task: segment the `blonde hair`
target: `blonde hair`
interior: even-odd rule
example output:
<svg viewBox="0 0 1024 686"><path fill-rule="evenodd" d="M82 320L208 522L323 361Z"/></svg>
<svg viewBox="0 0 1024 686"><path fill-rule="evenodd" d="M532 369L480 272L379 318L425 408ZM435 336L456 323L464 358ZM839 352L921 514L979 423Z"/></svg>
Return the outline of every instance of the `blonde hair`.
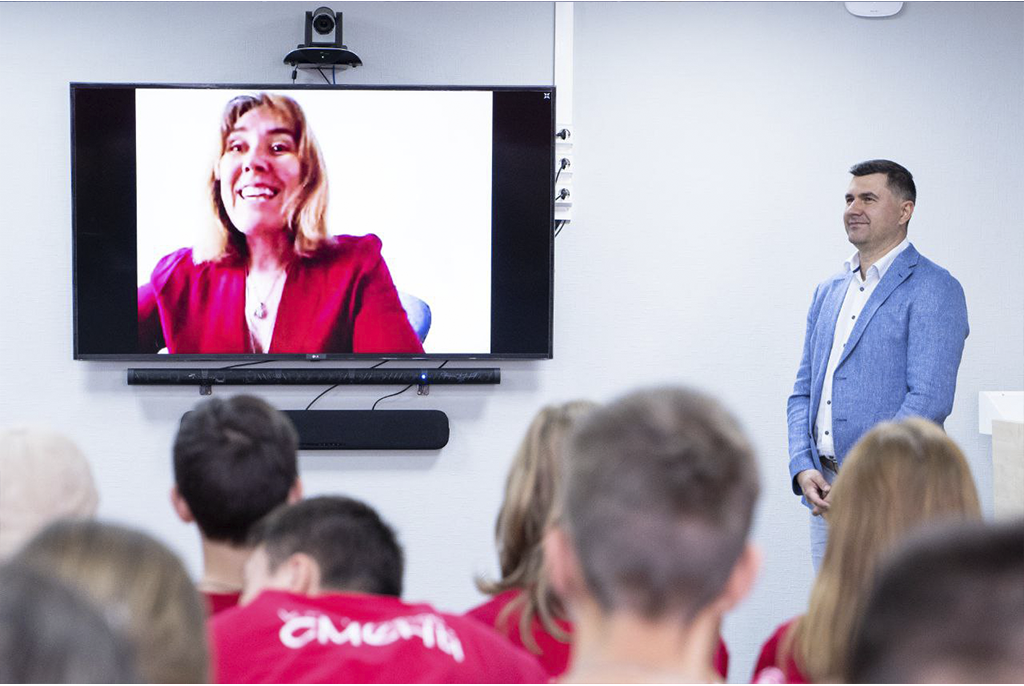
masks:
<svg viewBox="0 0 1024 686"><path fill-rule="evenodd" d="M568 641L568 636L556 623L555 619L563 614L561 606L548 585L543 572L543 537L555 506L555 498L562 480L563 449L569 432L598 404L589 401L579 400L563 404L544 407L533 419L514 457L507 480L504 500L496 522L495 533L502 577L496 581L477 580L477 586L484 593L495 595L511 590L524 591L498 615L498 627L503 633L512 614L519 610L519 632L524 645L536 655L541 652L532 635L532 622L537 616L547 632L562 641Z"/></svg>
<svg viewBox="0 0 1024 686"><path fill-rule="evenodd" d="M858 618L867 601L871 582L881 559L904 540L907 534L924 523L942 519L977 520L981 517L978 495L966 459L955 443L936 425L924 419L912 418L896 423L882 423L863 436L848 455L832 488L832 503L827 515L829 536L822 564L812 590L807 613L798 621L784 643L783 652L793 654L803 674L815 682L839 681L846 672L846 661Z"/></svg>
<svg viewBox="0 0 1024 686"><path fill-rule="evenodd" d="M291 129L297 146L297 155L301 163L300 192L286 205L287 229L293 236L293 247L297 255L304 256L312 255L328 237L326 225L326 213L328 201L328 186L325 163L319 146L298 103L290 97L266 93L234 97L225 107L220 126L220 159L226 151L227 140L239 119L248 112L260 108L265 108L281 117ZM193 261L197 264L208 261L217 261L232 252L246 253L246 237L233 226L223 204L216 162L209 181L210 198L216 221L199 236L193 248Z"/></svg>
<svg viewBox="0 0 1024 686"><path fill-rule="evenodd" d="M0 555L0 559L7 558L48 524L59 519L88 519L94 517L99 501L99 497L88 461L76 445L67 437L45 428L17 427L0 431Z"/></svg>
<svg viewBox="0 0 1024 686"><path fill-rule="evenodd" d="M136 656L138 673L147 683L204 683L208 677L205 607L180 560L161 543L141 532L98 522L60 522L50 526L29 543L15 559L63 581L89 598L103 611L114 628L132 643Z"/></svg>

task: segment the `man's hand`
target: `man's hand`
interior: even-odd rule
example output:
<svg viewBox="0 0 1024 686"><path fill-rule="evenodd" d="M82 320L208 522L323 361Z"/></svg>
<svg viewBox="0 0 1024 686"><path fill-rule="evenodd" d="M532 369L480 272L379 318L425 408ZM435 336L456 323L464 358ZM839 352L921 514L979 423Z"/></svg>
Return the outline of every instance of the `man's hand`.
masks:
<svg viewBox="0 0 1024 686"><path fill-rule="evenodd" d="M830 505L829 498L831 487L821 473L814 469L800 471L796 476L797 483L800 487L806 500L812 505L812 515L821 515L829 509Z"/></svg>

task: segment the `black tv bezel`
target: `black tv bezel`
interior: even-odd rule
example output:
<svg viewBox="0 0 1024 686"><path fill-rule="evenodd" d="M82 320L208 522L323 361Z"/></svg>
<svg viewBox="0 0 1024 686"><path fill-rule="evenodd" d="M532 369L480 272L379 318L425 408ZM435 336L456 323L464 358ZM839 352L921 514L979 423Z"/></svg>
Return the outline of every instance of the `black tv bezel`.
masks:
<svg viewBox="0 0 1024 686"><path fill-rule="evenodd" d="M82 361L165 362L171 363L204 361L249 363L279 361L294 361L463 360L501 361L506 360L553 360L554 243L555 125L556 90L554 85L511 86L461 85L277 84L189 83L69 82L72 219L72 261L73 359ZM547 350L539 353L330 353L288 353L284 354L256 353L194 354L124 353L82 353L79 347L79 272L78 220L76 112L75 92L81 90L114 89L175 89L308 91L352 90L535 92L550 93L551 105L548 183L551 190L548 208L548 247Z"/></svg>

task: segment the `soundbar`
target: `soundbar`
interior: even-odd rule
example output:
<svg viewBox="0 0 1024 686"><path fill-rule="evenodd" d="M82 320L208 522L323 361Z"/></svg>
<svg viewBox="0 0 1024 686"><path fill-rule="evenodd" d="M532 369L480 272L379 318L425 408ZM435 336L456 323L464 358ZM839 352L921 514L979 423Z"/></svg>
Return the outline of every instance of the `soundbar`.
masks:
<svg viewBox="0 0 1024 686"><path fill-rule="evenodd" d="M300 449L313 450L439 450L447 444L449 439L449 424L447 414L437 410L298 410L284 412L292 421L298 433Z"/></svg>
<svg viewBox="0 0 1024 686"><path fill-rule="evenodd" d="M405 385L413 384L428 385L500 384L500 368L405 368L385 369L363 368L288 369L280 368L232 368L224 369L176 368L172 369L154 368L128 368L127 373L127 385L197 385L203 387L218 385Z"/></svg>
<svg viewBox="0 0 1024 686"><path fill-rule="evenodd" d="M289 417L296 429L299 439L299 448L303 450L439 450L448 443L450 431L446 413L436 410L286 410L282 412ZM184 414L183 418L190 415L191 411Z"/></svg>

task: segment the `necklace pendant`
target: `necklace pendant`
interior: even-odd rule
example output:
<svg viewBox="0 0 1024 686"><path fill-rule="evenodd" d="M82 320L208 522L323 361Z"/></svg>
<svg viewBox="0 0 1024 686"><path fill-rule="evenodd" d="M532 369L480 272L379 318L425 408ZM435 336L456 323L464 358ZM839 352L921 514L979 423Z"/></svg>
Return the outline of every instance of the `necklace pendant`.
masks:
<svg viewBox="0 0 1024 686"><path fill-rule="evenodd" d="M262 320L266 318L267 314L267 309L264 303L259 303L253 312L253 316L258 319Z"/></svg>

